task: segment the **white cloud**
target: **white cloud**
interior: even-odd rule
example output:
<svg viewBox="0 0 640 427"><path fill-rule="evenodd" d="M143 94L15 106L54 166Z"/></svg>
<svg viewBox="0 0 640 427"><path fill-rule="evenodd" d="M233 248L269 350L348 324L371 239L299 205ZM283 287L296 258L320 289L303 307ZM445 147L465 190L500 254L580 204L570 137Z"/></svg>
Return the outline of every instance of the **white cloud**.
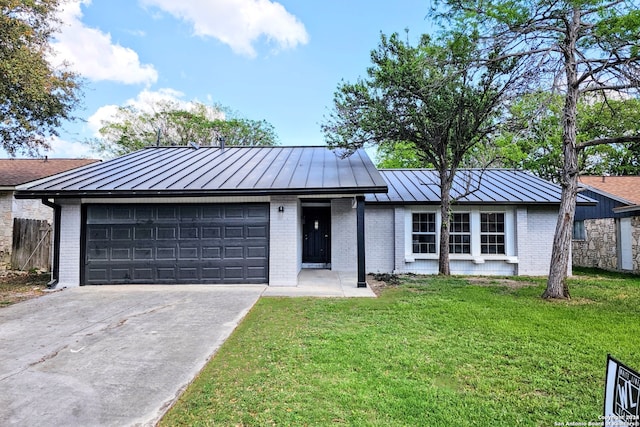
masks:
<svg viewBox="0 0 640 427"><path fill-rule="evenodd" d="M100 156L94 152L88 144L77 142L68 141L53 135L48 142L52 148L45 153L48 157L57 158L100 158Z"/></svg>
<svg viewBox="0 0 640 427"><path fill-rule="evenodd" d="M52 61L60 62L65 61L69 62L72 68L85 77L97 81L104 80L130 84L142 83L147 84L157 82L158 74L152 64L141 64L137 53L131 49L112 42L110 34L104 33L97 29L85 26L82 22L82 14L81 5L89 5L92 0L73 0L65 3L59 13L62 21L61 31L56 35L56 39L52 46L55 53Z"/></svg>
<svg viewBox="0 0 640 427"><path fill-rule="evenodd" d="M155 6L168 13L191 24L196 35L213 37L230 46L234 52L250 57L256 57L256 52L253 45L260 37L264 37L281 49L295 48L298 44L306 44L309 38L304 26L295 16L291 14L279 3L269 0L141 0L143 4Z"/></svg>
<svg viewBox="0 0 640 427"><path fill-rule="evenodd" d="M143 90L137 96L126 101L122 106L129 106L139 111L150 113L154 111L154 108L163 103L169 103L177 106L178 109L190 111L198 100L186 101L183 98L185 93L169 88L162 88L157 91ZM113 120L116 116L119 106L115 105L106 105L101 107L92 115L87 119L87 123L95 138L100 136L98 130L102 127L104 122ZM210 118L220 118L224 119L224 114L211 106L208 110Z"/></svg>

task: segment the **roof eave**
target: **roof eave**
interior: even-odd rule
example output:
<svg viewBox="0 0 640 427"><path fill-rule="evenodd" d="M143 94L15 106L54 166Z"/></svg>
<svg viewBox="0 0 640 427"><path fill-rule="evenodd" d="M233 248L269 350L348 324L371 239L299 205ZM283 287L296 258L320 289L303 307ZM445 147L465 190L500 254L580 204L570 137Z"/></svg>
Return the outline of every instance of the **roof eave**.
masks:
<svg viewBox="0 0 640 427"><path fill-rule="evenodd" d="M81 190L59 191L19 191L15 193L15 197L19 199L64 198L128 198L151 197L195 197L228 196L260 196L277 195L352 194L386 193L389 189L385 186L375 186L371 187L355 187L321 188L254 189L248 190L240 189L224 190L226 189L210 190L171 190L101 191L91 190L87 191Z"/></svg>

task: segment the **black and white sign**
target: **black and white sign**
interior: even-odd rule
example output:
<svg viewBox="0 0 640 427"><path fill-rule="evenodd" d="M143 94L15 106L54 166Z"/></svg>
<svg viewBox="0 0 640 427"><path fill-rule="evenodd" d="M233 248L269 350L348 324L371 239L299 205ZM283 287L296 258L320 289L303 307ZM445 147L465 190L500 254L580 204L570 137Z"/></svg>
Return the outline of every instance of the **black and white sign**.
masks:
<svg viewBox="0 0 640 427"><path fill-rule="evenodd" d="M636 372L610 356L608 356L605 395L605 400L603 420L604 427L633 427L640 426L640 375Z"/></svg>

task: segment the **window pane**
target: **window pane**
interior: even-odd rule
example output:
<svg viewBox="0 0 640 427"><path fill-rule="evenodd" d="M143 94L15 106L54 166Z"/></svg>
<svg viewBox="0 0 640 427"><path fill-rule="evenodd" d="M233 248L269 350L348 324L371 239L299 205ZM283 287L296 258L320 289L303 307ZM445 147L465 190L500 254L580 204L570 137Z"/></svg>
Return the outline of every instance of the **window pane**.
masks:
<svg viewBox="0 0 640 427"><path fill-rule="evenodd" d="M436 253L435 235L423 234L425 235L413 235L413 253Z"/></svg>
<svg viewBox="0 0 640 427"><path fill-rule="evenodd" d="M584 220L576 220L573 224L573 239L576 240L585 240L586 238L586 233L584 225Z"/></svg>
<svg viewBox="0 0 640 427"><path fill-rule="evenodd" d="M481 220L481 254L505 254L505 238L504 234L505 228L505 213L481 213L480 222Z"/></svg>
<svg viewBox="0 0 640 427"><path fill-rule="evenodd" d="M436 213L412 213L412 228L413 232L412 237L412 241L413 253L436 253L436 247L435 243L436 239L436 226L435 221L436 217Z"/></svg>

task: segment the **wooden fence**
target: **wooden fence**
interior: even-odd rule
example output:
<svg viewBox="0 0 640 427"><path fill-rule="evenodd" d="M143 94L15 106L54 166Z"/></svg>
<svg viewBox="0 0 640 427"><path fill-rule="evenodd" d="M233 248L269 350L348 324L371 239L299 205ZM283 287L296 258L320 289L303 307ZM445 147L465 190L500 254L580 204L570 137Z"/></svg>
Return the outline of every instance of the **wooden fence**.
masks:
<svg viewBox="0 0 640 427"><path fill-rule="evenodd" d="M45 220L40 220L15 218L13 224L13 237L11 257L11 265L13 269L22 270L38 269L45 270L50 270L50 257L52 241L52 232L51 225Z"/></svg>

